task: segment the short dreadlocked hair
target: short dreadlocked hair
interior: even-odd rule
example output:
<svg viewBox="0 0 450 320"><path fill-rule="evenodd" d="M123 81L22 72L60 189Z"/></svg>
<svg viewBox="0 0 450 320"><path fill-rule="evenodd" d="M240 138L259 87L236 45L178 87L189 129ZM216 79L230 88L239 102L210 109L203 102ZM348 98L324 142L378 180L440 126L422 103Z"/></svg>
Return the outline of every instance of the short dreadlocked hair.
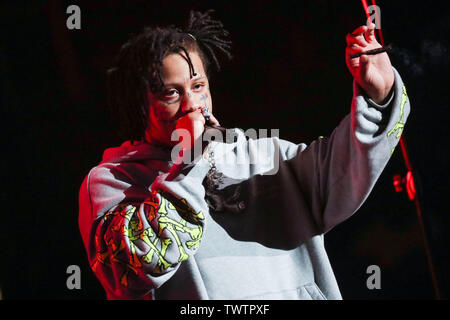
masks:
<svg viewBox="0 0 450 320"><path fill-rule="evenodd" d="M147 27L137 34L132 36L121 48L116 58L114 67L108 70L107 88L108 104L111 109L113 120L118 126L119 134L126 140L139 140L143 138L149 122L148 99L148 92L158 93L164 89L164 84L161 78L162 61L168 54L182 51L186 54L191 73L195 73L192 65L188 52L198 52L208 77L210 62L214 63L219 72L220 66L215 53L217 49L224 53L227 57L231 58L230 52L231 42L223 39L229 33L223 28L223 24L219 21L211 19L210 14L213 10L209 10L204 13L191 11L187 27L183 30L172 25L164 28L158 27L153 28Z"/></svg>

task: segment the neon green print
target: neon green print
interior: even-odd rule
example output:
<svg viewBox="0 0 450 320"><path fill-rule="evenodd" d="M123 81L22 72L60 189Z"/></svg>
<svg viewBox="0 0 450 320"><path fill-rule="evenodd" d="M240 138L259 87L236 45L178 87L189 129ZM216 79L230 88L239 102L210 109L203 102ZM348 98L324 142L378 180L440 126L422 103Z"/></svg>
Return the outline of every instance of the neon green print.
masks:
<svg viewBox="0 0 450 320"><path fill-rule="evenodd" d="M186 226L187 221L183 219L179 222L184 227L181 229L177 229L177 230L189 233L191 237L192 241L187 241L186 244L189 249L193 248L197 249L201 240L203 233L203 228L199 226L194 228L190 228ZM195 213L187 203L185 199L181 199L181 203L184 203L184 208L178 208L178 211L184 214L188 214L193 217L195 221L205 220L205 218L202 212ZM176 208L169 202L169 208L171 207Z"/></svg>
<svg viewBox="0 0 450 320"><path fill-rule="evenodd" d="M400 117L399 119L393 128L389 131L387 135L388 137L393 133L397 131L396 138L400 138L401 135L404 127L404 106L407 100L407 97L406 88L404 85L402 88L402 98L400 108Z"/></svg>
<svg viewBox="0 0 450 320"><path fill-rule="evenodd" d="M120 283L125 286L128 286L128 278L130 270L135 274L138 274L138 268L143 267L136 253L136 247L133 242L127 243L124 238L120 237L121 240L118 248L115 242L116 238L113 233L121 233L126 237L133 237L133 227L136 228L142 227L142 223L139 219L137 215L134 215L137 208L133 206L122 204L115 209L118 211L111 211L105 216L105 220L110 218L114 221L111 224L110 232L105 233L104 239L106 244L113 250L110 256L110 261L124 266L125 270L121 276ZM130 251L127 255L128 247ZM128 261L124 258L128 256ZM123 252L122 257L119 255ZM115 224L114 220L118 220ZM131 228L129 229L128 224ZM131 207L127 210L125 209Z"/></svg>
<svg viewBox="0 0 450 320"><path fill-rule="evenodd" d="M135 212L136 208L132 206L129 210L125 210L127 205L122 204L117 207L115 211L108 212L103 219L105 220L112 219L116 217L121 217L120 221L124 221L120 224L113 224L109 232L106 232L103 238L105 244L110 247L112 252L111 254L106 250L103 252L97 252L93 262L91 266L94 271L98 268L98 263L108 266L113 262L124 264L135 272L136 272L136 267L142 266L137 257L134 244L130 243L131 256L129 256L129 261L125 261L119 258L119 254L127 248L127 244L122 240L118 245L114 240L114 233L121 233L128 237L127 219L128 221ZM100 246L100 239L96 234L96 239L97 247Z"/></svg>
<svg viewBox="0 0 450 320"><path fill-rule="evenodd" d="M183 219L176 221L168 216L168 210L181 211L186 211L186 209L192 213L193 211L188 205L185 199L180 200L183 205L185 205L185 208L175 207L173 203L167 201L165 197L161 196L161 200L158 204L157 208L153 207L158 215L155 214L159 227L157 236L153 242L149 239L154 235L152 229L147 229L147 233L145 237L141 237L151 248L149 252L144 256L144 262L151 263L155 252L158 256L157 268L153 272L158 273L170 266L165 259L165 255L167 250L172 243L170 238L161 239L161 248L159 251L156 246L163 232L166 230L171 233L176 243L180 255L178 261L181 262L187 260L189 256L186 252L179 236L178 232L188 233L193 241L188 241L185 243L188 248L197 248L200 242L203 232L203 228L199 226L193 228L186 226L186 221ZM204 219L202 212L192 215L197 219ZM146 202L147 204L154 205L155 203Z"/></svg>
<svg viewBox="0 0 450 320"><path fill-rule="evenodd" d="M179 222L167 217L167 212L165 206L166 202L165 198L161 197L161 204L160 209L158 212L160 215L158 219L159 227L160 225L159 236L166 228L173 236L177 244L179 250L180 256L178 260L180 262L187 260L189 256L188 256L176 231L177 230L186 232L188 231L183 230L183 225Z"/></svg>
<svg viewBox="0 0 450 320"><path fill-rule="evenodd" d="M158 265L164 265L164 268L167 268L171 265L164 258L165 253L167 245L172 241L170 239L166 239L162 241L162 248L160 251L156 246L160 239L156 237L153 243L150 239L155 235L151 227L143 230L139 229L135 229L133 231L129 236L129 240L134 241L140 239L144 241L151 249L142 257L143 262L152 263L153 256L156 252L158 259ZM133 220L129 222L133 230L137 225L133 224Z"/></svg>
<svg viewBox="0 0 450 320"><path fill-rule="evenodd" d="M157 245L160 239L156 237L152 243L150 238L154 236L153 230L150 228L145 230L140 237L151 249L142 257L143 261L147 263L151 263L155 252L158 257L158 265L163 265L167 269L170 265L164 258L167 247L171 242L171 239L166 239L162 240L161 245L161 250L157 249Z"/></svg>
<svg viewBox="0 0 450 320"><path fill-rule="evenodd" d="M164 257L166 253L167 249L172 242L172 240L168 238L167 238L161 241L161 256ZM159 259L157 266L154 271L156 273L161 273L162 270L166 269L171 265L166 263L164 259ZM162 265L162 269L161 267Z"/></svg>
<svg viewBox="0 0 450 320"><path fill-rule="evenodd" d="M179 252L178 262L186 261L189 256L183 246L179 232L189 234L191 240L185 242L186 248L198 248L203 232L202 226L189 227L186 220L176 221L168 216L170 211L177 211L180 215L188 213L197 221L205 219L202 212L195 213L187 203L185 199L174 199L175 205L161 195L159 200L155 194L143 203L147 205L141 208L145 213L147 223L145 228L143 218L138 213L139 207L127 204L118 205L114 210L107 212L103 219L105 224L109 222L109 227L101 238L98 233L95 239L98 250L91 266L95 272L99 264L110 267L112 263L121 264L125 269L120 278L120 283L124 286L128 286L128 281L130 270L137 276L139 269L143 267L142 262L150 264L156 255L156 266L153 272L158 274L172 265L164 258L173 241L171 238L162 238L164 231L168 231L173 237ZM139 259L137 253L135 241L142 240L150 249ZM158 230L153 230L151 226L155 227L157 221Z"/></svg>

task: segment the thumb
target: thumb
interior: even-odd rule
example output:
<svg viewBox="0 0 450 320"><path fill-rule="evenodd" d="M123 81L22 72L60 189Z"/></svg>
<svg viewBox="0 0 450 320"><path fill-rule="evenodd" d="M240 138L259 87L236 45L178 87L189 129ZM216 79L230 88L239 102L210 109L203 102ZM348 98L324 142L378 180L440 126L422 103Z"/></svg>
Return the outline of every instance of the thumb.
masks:
<svg viewBox="0 0 450 320"><path fill-rule="evenodd" d="M213 125L220 126L220 124L218 120L211 114L210 116L210 120Z"/></svg>

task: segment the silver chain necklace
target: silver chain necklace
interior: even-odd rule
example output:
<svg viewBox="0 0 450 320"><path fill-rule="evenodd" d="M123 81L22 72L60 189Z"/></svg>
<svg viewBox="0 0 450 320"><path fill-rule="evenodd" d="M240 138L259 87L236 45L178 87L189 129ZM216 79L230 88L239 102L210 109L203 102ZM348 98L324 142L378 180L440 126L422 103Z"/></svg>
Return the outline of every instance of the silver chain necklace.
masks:
<svg viewBox="0 0 450 320"><path fill-rule="evenodd" d="M211 189L216 189L220 186L219 185L223 183L223 177L224 177L223 173L219 172L217 169L215 162L214 156L214 152L211 147L208 143L206 155L206 159L208 162L210 166L210 170L208 172L206 176L206 183L208 188Z"/></svg>

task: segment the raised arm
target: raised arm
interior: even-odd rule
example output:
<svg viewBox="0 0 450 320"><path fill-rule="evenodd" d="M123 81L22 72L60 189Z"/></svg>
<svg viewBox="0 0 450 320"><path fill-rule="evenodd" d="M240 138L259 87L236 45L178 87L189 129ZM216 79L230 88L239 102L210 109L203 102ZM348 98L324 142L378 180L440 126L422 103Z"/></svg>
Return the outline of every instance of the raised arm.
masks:
<svg viewBox="0 0 450 320"><path fill-rule="evenodd" d="M410 105L405 86L398 72L392 67L387 53L367 56L363 55L357 58L351 59L352 54L380 47L374 36L374 25L362 26L347 36L346 58L348 67L354 78L351 112L339 125L328 138L321 138L308 145L297 145L282 141L280 145L283 158L292 160L292 169L298 180L302 191L308 202L316 224L321 232L326 232L353 214L366 199L387 163L399 140L410 111Z"/></svg>

